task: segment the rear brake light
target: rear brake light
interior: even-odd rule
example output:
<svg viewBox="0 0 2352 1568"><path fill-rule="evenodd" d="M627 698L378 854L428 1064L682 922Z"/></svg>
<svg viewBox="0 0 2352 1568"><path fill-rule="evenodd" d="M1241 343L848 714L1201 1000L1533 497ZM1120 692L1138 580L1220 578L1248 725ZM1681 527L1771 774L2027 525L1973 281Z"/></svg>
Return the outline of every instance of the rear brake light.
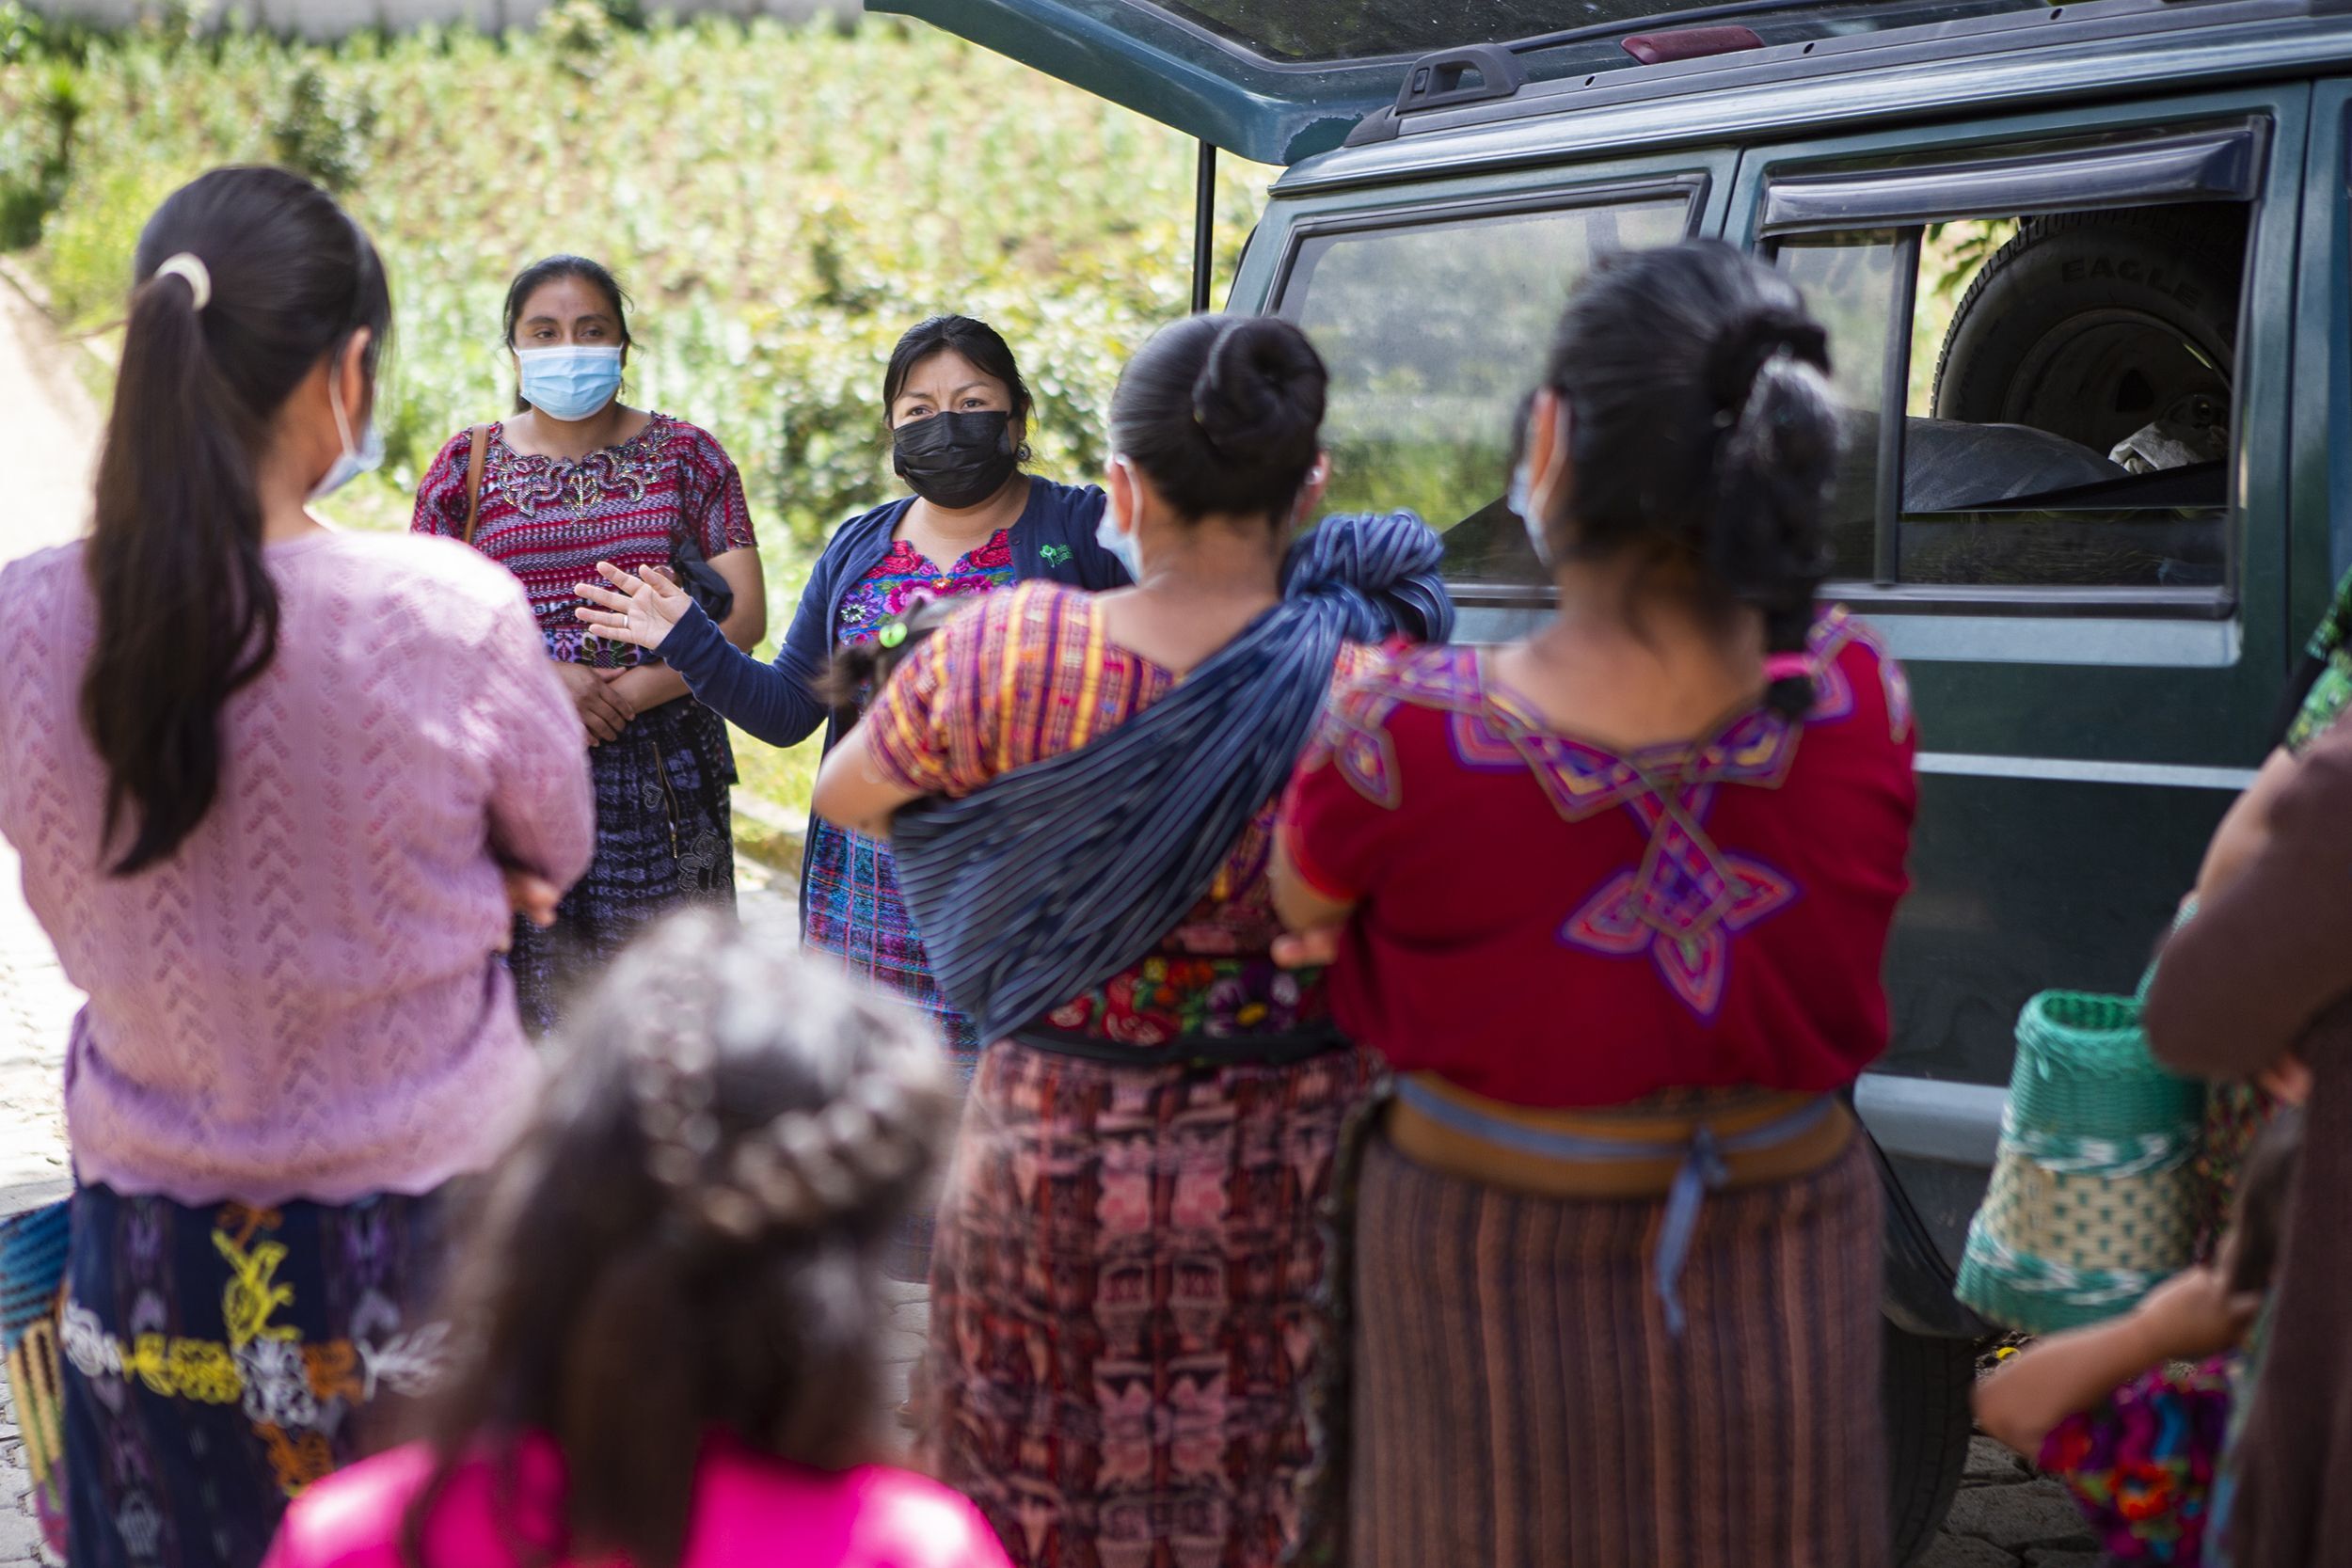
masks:
<svg viewBox="0 0 2352 1568"><path fill-rule="evenodd" d="M1622 47L1641 64L1649 65L1759 49L1765 44L1753 29L1740 24L1692 27L1630 36L1622 40Z"/></svg>

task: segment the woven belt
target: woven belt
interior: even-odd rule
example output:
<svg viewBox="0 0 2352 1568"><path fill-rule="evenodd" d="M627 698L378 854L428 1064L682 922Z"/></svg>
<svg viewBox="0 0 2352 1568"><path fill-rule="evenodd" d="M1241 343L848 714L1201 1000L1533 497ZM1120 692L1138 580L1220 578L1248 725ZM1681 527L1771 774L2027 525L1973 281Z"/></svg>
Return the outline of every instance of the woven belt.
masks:
<svg viewBox="0 0 2352 1568"><path fill-rule="evenodd" d="M1295 1033L1225 1036L1183 1036L1157 1046L1128 1045L1114 1040L1034 1024L1012 1032L1011 1042L1051 1053L1123 1066L1154 1066L1175 1064L1203 1069L1241 1064L1287 1065L1343 1048L1348 1042L1332 1029L1315 1029Z"/></svg>
<svg viewBox="0 0 2352 1568"><path fill-rule="evenodd" d="M1689 1110L1629 1107L1599 1111L1540 1110L1487 1100L1422 1072L1400 1077L1387 1120L1388 1137L1401 1153L1430 1168L1502 1187L1549 1196L1594 1199L1665 1199L1653 1276L1670 1332L1679 1336L1685 1320L1677 1290L1706 1194L1782 1181L1824 1166L1844 1151L1852 1134L1852 1117L1840 1101L1826 1095L1767 1093Z"/></svg>

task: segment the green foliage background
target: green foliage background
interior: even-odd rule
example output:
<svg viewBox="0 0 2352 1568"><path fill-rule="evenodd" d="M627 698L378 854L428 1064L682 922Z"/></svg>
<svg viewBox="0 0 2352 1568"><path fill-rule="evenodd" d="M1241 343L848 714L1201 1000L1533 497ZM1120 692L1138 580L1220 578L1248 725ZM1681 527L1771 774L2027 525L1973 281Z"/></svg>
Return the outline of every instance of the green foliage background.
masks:
<svg viewBox="0 0 2352 1568"><path fill-rule="evenodd" d="M417 479L447 436L512 404L499 314L510 275L551 251L580 251L612 264L637 300L628 397L710 427L743 467L762 541L775 634L787 622L814 551L842 519L897 493L881 423L880 381L890 346L908 325L942 309L982 316L1008 335L1039 400L1036 470L1055 478L1094 478L1105 459L1103 416L1120 368L1151 331L1188 309L1194 145L1172 131L921 24L871 17L853 28L721 20L637 23L619 3L566 0L532 29L496 37L437 28L320 47L235 29L201 32L182 10L123 34L63 29L0 3L0 243L44 285L68 325L102 335L119 314L138 231L160 198L202 170L230 161L284 163L335 188L380 245L395 289L395 345L377 406L389 461L329 507L345 523L404 528ZM1273 171L1223 159L1216 248L1220 298ZM738 737L746 783L789 810L804 809L815 743L786 753Z"/></svg>
<svg viewBox="0 0 2352 1568"><path fill-rule="evenodd" d="M1171 131L920 24L871 18L852 29L716 20L627 26L592 0L568 0L533 29L493 38L459 30L355 38L331 50L233 30L205 37L170 18L128 34L63 36L0 6L0 214L70 324L98 329L118 313L139 227L164 194L221 162L282 162L336 187L382 248L394 283L398 335L380 417L396 499L452 432L506 407L512 392L498 322L505 281L519 265L559 249L591 254L613 266L639 304L629 396L713 428L744 468L783 598L809 548L847 515L894 493L880 427L879 379L891 342L914 320L947 309L988 318L1010 339L1039 398L1038 467L1055 477L1092 476L1104 460L1102 413L1125 356L1188 304L1193 144ZM1229 277L1270 171L1227 160L1220 191L1219 277Z"/></svg>

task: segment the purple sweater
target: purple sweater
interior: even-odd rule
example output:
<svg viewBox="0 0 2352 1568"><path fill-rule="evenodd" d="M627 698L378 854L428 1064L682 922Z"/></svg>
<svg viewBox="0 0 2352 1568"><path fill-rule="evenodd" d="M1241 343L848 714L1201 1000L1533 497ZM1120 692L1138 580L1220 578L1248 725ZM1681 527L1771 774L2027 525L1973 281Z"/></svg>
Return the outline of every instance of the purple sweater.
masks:
<svg viewBox="0 0 2352 1568"><path fill-rule="evenodd" d="M595 831L583 733L513 576L454 542L319 532L267 549L283 612L276 660L226 705L220 797L203 822L167 863L126 879L104 874L100 838L105 775L76 716L96 613L77 543L0 569L0 600L15 606L13 667L0 695L0 830L22 854L26 898L88 1003L73 1024L65 1076L69 1131L80 1180L189 1202L343 1201L373 1192L421 1193L493 1159L528 1106L538 1076L497 949L509 925L499 863L527 865L567 886L588 864Z"/></svg>

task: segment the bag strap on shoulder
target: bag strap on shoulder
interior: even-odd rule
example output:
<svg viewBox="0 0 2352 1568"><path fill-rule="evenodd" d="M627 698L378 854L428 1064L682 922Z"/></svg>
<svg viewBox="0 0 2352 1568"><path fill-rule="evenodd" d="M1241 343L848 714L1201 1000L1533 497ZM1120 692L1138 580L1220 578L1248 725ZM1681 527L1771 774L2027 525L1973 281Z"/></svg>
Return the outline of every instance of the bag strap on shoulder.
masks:
<svg viewBox="0 0 2352 1568"><path fill-rule="evenodd" d="M470 447L466 483L469 507L462 536L463 542L469 546L473 545L479 522L490 424L473 426L470 433Z"/></svg>

